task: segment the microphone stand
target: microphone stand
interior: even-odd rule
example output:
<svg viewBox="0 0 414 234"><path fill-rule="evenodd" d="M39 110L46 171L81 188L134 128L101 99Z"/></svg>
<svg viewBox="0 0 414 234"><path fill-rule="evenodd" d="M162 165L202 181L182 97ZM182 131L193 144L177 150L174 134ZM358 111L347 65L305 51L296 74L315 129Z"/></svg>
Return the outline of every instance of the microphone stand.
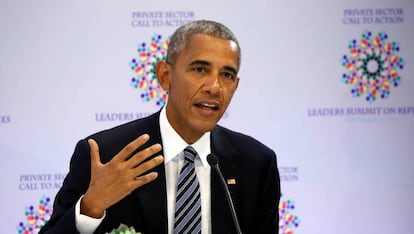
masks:
<svg viewBox="0 0 414 234"><path fill-rule="evenodd" d="M233 220L238 234L242 234L238 220L235 210L233 202L231 198L231 195L228 188L224 178L220 170L217 157L214 155L211 154L207 156L207 159L209 163L218 174L221 182L224 188L228 204L229 204Z"/></svg>

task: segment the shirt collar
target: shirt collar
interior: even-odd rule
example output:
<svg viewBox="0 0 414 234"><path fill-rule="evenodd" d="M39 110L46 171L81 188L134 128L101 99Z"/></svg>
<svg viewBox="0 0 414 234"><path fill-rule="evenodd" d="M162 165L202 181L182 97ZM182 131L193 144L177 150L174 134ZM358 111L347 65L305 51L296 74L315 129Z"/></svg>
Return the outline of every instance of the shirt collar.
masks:
<svg viewBox="0 0 414 234"><path fill-rule="evenodd" d="M184 150L188 145L174 129L169 122L167 118L166 112L166 108L164 106L161 111L159 116L160 130L162 141L164 157L164 164L168 163L172 159L180 154L180 152ZM197 152L200 157L203 167L208 167L208 163L206 159L207 155L211 153L210 144L210 131L202 135L203 136L191 145Z"/></svg>

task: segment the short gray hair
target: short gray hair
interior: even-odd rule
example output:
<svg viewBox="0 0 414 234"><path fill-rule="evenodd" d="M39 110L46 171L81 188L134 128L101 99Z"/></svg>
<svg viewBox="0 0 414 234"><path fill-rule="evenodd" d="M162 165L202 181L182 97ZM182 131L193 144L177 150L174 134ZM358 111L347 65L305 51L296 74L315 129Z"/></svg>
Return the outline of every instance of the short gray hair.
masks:
<svg viewBox="0 0 414 234"><path fill-rule="evenodd" d="M231 30L222 24L217 22L206 20L197 20L184 25L179 27L172 35L170 41L167 51L166 61L170 64L174 65L178 56L185 48L188 42L192 35L197 34L204 34L232 41L236 43L238 50L238 65L240 68L241 58L241 49L239 43L237 39Z"/></svg>

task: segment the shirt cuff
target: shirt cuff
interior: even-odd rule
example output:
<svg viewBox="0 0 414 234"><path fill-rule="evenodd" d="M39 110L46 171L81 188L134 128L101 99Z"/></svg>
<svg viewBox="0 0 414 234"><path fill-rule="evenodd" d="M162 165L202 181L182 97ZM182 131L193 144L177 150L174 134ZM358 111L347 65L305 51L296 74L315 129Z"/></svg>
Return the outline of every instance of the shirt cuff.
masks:
<svg viewBox="0 0 414 234"><path fill-rule="evenodd" d="M77 230L82 234L93 234L100 224L105 217L106 213L104 210L104 214L101 218L97 219L84 215L80 213L80 204L83 197L83 194L78 201L75 206L75 222Z"/></svg>

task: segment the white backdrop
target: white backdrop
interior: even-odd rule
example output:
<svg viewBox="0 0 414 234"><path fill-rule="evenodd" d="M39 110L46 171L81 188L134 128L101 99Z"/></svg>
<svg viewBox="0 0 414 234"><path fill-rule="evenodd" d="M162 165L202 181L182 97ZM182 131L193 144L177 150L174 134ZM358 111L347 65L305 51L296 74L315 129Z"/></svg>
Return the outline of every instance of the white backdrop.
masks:
<svg viewBox="0 0 414 234"><path fill-rule="evenodd" d="M256 137L276 151L282 180L282 198L280 212L284 212L282 233L346 234L351 233L414 233L414 198L414 65L414 3L408 0L319 1L229 1L189 2L184 0L143 2L133 1L49 1L0 0L0 155L2 159L0 174L1 198L3 210L0 222L1 233L22 233L32 227L34 233L48 215L43 209L51 206L54 197L68 169L69 161L76 142L90 134L154 112L159 109L154 100L143 102L140 97L142 90L131 87L131 78L135 75L128 65L133 58L139 58L136 51L141 42L150 43L153 34L161 34L165 40L181 23L197 19L210 19L222 22L235 32L242 46L242 65L239 88L221 124ZM380 32L388 35L381 42L385 44L395 42L393 51L367 64L366 71L376 71L384 67L383 74L397 73L400 78L397 88L390 82L390 93L387 99L378 98L371 102L351 94L352 85L345 84L342 79L343 74L352 74L341 64L344 55L351 59L354 54L348 46L353 39L361 50L354 55L360 55L374 47L375 39L367 46L361 40L365 31L371 32L374 39ZM354 67L360 77L365 77L363 64L355 62ZM403 59L393 69L385 69L394 58Z"/></svg>

